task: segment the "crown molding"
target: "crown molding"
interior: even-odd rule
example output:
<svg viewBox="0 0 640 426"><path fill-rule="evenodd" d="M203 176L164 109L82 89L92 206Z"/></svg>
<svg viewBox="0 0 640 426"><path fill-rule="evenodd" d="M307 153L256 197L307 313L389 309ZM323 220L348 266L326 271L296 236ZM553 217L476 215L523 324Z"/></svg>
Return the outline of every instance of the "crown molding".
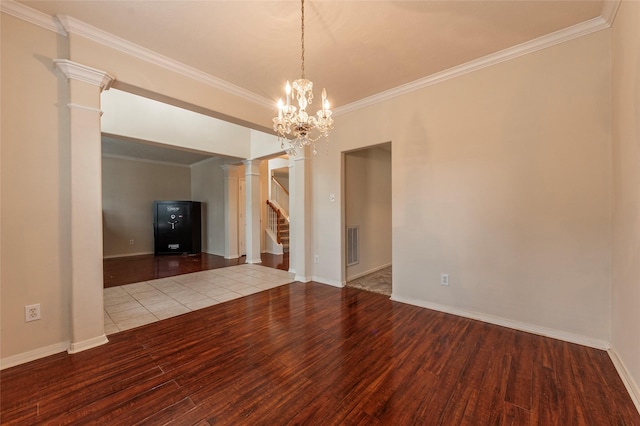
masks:
<svg viewBox="0 0 640 426"><path fill-rule="evenodd" d="M609 23L601 16L592 19L521 44L448 69L368 97L334 109L334 116L350 112L436 84L494 65L571 40L611 27ZM605 2L605 6L610 2Z"/></svg>
<svg viewBox="0 0 640 426"><path fill-rule="evenodd" d="M610 27L612 25L619 7L621 0L606 0L603 5L603 8L601 14L602 17L608 24Z"/></svg>
<svg viewBox="0 0 640 426"><path fill-rule="evenodd" d="M10 0L2 0L0 3L0 11L33 24L40 27L57 33L66 37L67 33L57 20L53 17L17 2Z"/></svg>
<svg viewBox="0 0 640 426"><path fill-rule="evenodd" d="M0 11L6 13L62 35L73 33L103 45L192 79L201 82L267 108L273 108L273 101L240 87L111 34L69 16L60 15L55 18L11 0L1 0ZM601 16L518 45L451 68L336 108L333 111L334 116L344 114L454 78L531 53L598 31L609 28L615 18L621 0L604 0Z"/></svg>
<svg viewBox="0 0 640 426"><path fill-rule="evenodd" d="M101 156L103 158L107 158L121 160L131 161L143 163L147 163L161 165L178 167L185 168L189 168L193 165L168 161L154 160L124 155L102 153Z"/></svg>
<svg viewBox="0 0 640 426"><path fill-rule="evenodd" d="M101 90L108 90L115 79L107 73L66 59L54 59L53 61L58 68L64 73L67 78L72 79L99 86Z"/></svg>
<svg viewBox="0 0 640 426"><path fill-rule="evenodd" d="M219 89L264 107L273 108L272 101L247 90L182 63L99 29L69 16L60 15L56 16L67 33L79 35L95 42L114 49L152 64L156 65Z"/></svg>

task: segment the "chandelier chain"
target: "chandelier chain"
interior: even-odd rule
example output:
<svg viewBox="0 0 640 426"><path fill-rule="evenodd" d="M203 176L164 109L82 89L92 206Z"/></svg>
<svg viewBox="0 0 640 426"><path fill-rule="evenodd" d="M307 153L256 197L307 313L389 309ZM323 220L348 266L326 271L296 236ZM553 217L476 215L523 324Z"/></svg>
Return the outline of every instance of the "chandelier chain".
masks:
<svg viewBox="0 0 640 426"><path fill-rule="evenodd" d="M304 58L305 54L304 37L304 0L302 0L301 3L301 78L305 79L305 69Z"/></svg>

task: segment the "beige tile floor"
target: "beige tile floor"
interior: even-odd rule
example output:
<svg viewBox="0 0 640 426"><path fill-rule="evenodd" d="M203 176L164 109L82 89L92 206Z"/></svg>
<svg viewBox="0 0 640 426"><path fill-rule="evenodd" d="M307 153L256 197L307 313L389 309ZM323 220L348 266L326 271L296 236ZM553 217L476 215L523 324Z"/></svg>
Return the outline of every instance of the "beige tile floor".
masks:
<svg viewBox="0 0 640 426"><path fill-rule="evenodd" d="M294 276L286 271L253 264L240 265L165 278L104 289L104 311L105 331L107 335L133 328L248 295L292 282Z"/></svg>

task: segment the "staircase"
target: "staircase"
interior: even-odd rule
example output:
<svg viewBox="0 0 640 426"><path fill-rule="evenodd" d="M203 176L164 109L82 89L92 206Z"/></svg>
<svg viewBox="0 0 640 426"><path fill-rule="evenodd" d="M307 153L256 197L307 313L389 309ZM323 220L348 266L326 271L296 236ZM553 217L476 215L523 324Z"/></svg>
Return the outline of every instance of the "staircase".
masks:
<svg viewBox="0 0 640 426"><path fill-rule="evenodd" d="M267 252L276 254L289 253L289 248L290 237L289 230L290 227L288 218L277 203L267 200L267 236L269 239L267 242Z"/></svg>
<svg viewBox="0 0 640 426"><path fill-rule="evenodd" d="M284 253L289 253L289 222L283 217L279 217L278 224L278 234L280 238L280 243L282 244Z"/></svg>

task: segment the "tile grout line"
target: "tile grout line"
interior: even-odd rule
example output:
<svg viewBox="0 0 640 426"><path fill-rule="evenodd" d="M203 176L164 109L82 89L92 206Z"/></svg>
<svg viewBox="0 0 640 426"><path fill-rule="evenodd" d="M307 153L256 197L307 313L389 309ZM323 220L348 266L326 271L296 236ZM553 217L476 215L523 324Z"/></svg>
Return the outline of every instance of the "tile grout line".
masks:
<svg viewBox="0 0 640 426"><path fill-rule="evenodd" d="M124 294L107 297L105 299L128 296L133 300L122 303L130 303L134 302L138 305L113 314L141 308L146 312L116 321L107 309L120 304L111 305L104 309L105 317L111 320L111 324L105 324L105 328L112 327L120 331L151 323L147 321L149 315L154 318L153 322L183 314L273 288L286 284L284 278L290 283L294 280L287 271L277 272L258 270L247 265L236 265L231 267L197 272L177 276L183 278L175 279L168 277L108 288L110 294L122 292ZM137 299L136 295L156 292L166 300L153 303L144 302L145 298ZM170 295L180 292L190 292L202 297L191 301L183 302ZM175 302L178 306L153 312L148 306L169 302ZM205 286L222 292L218 294L211 296L201 291ZM162 318L162 311L170 311L173 309L175 313ZM196 305L204 301L204 305L193 308L186 304ZM167 292L171 288L179 291ZM147 300L152 300L154 296L150 296ZM140 318L147 318L140 322Z"/></svg>

